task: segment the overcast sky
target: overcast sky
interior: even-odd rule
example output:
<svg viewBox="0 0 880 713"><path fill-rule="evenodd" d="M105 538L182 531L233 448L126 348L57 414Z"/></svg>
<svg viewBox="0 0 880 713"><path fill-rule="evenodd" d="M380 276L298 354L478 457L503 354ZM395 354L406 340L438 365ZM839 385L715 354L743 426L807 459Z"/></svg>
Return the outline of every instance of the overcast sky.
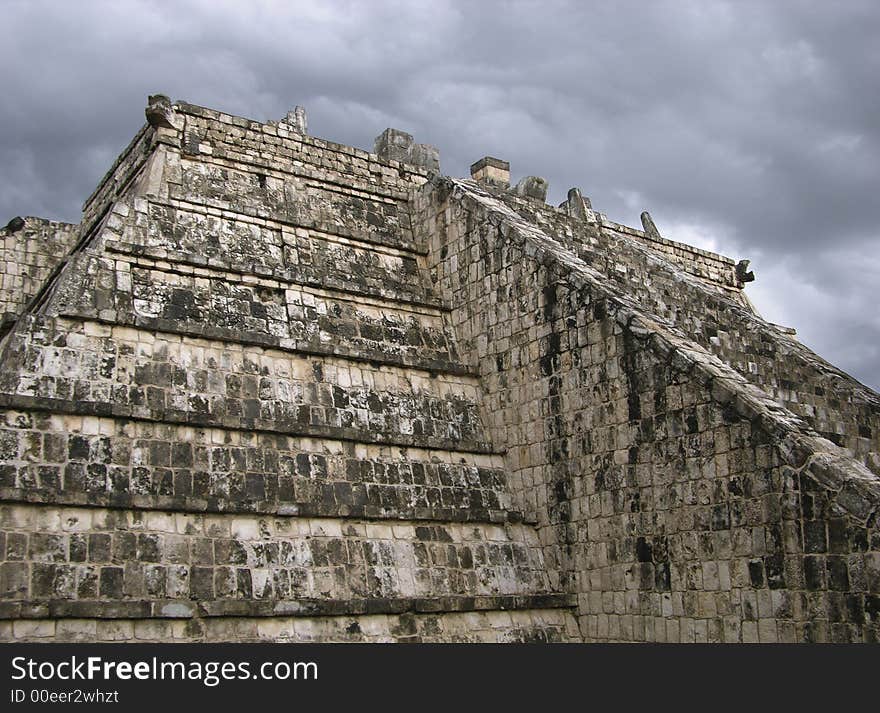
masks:
<svg viewBox="0 0 880 713"><path fill-rule="evenodd" d="M469 164L487 154L510 161L512 178L540 174L550 181L550 201L559 202L576 185L611 219L638 227L640 211L649 209L663 235L750 261L758 279L746 291L766 319L796 328L803 343L870 386L880 387L880 210L880 2L837 2L556 2L222 2L215 0L136 2L0 0L4 28L0 48L0 226L15 215L34 215L76 222L84 199L143 122L147 94L159 93L262 121L283 117L296 103L307 107L310 134L367 149L386 126L396 127L440 148L443 173L466 176Z"/></svg>

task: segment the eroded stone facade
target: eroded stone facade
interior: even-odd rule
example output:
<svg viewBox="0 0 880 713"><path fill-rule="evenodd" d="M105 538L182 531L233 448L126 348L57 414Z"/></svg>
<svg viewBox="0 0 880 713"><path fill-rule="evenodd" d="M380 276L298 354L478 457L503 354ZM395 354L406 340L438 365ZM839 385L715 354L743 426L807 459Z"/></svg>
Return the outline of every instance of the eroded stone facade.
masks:
<svg viewBox="0 0 880 713"><path fill-rule="evenodd" d="M477 161L476 181L439 176L436 150L395 129L380 135L373 154L307 136L304 111L265 124L154 96L147 122L86 203L79 227L28 221L4 236L6 274L0 294L9 316L0 351L0 637L19 640L351 641L875 641L880 635L880 534L877 530L880 397L827 364L781 329L755 316L742 292L744 273L732 260L677 243L609 221L574 189L559 209L545 205L546 181L532 176L512 190L503 160Z"/></svg>

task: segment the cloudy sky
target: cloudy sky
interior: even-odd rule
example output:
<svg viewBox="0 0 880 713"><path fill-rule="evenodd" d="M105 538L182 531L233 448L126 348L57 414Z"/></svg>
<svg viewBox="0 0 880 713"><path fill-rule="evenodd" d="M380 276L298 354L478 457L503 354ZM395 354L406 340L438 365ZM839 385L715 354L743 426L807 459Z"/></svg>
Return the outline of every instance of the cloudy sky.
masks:
<svg viewBox="0 0 880 713"><path fill-rule="evenodd" d="M142 123L147 94L156 92L259 120L282 117L297 103L308 108L310 134L364 148L387 126L399 127L440 148L443 173L466 176L469 164L487 153L510 161L513 181L530 174L548 178L554 203L575 185L612 219L639 227L639 212L648 208L663 235L750 261L758 279L746 290L766 319L795 327L803 342L868 385L880 388L880 194L880 4L875 0L830 2L687 2L382 2L134 1L0 0L4 27L0 50L0 226L15 215L35 215L77 222L82 201Z"/></svg>

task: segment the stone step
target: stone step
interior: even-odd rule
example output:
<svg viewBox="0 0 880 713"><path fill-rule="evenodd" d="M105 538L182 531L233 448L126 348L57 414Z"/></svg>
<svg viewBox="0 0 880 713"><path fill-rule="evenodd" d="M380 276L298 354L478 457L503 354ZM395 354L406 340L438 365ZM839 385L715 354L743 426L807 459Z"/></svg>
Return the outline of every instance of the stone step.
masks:
<svg viewBox="0 0 880 713"><path fill-rule="evenodd" d="M380 303L392 308L442 312L448 314L449 308L434 291L414 288L396 289L391 278L387 281L370 280L370 284L358 285L342 275L320 274L314 272L311 266L273 269L254 265L250 268L222 263L214 258L208 259L192 254L179 253L157 248L146 248L128 243L106 240L105 245L108 256L138 267L185 275L193 275L210 279L223 279L233 283L256 284L275 289L303 289L317 294L323 291L334 294L340 299L364 299L368 302Z"/></svg>
<svg viewBox="0 0 880 713"><path fill-rule="evenodd" d="M465 373L469 370L460 362L452 333L438 309L312 288L271 280L249 281L238 276L218 275L205 267L194 273L154 267L140 259L130 262L84 255L77 258L47 308L46 313L150 330L309 353L336 354L358 360L418 367L451 373ZM73 283L86 286L77 292L70 288Z"/></svg>
<svg viewBox="0 0 880 713"><path fill-rule="evenodd" d="M272 158L256 157L227 146L221 146L210 153L183 151L182 156L188 160L198 160L203 163L221 167L248 171L263 176L271 176L281 180L299 180L328 191L334 191L344 195L352 195L371 198L376 200L407 202L410 192L416 185L412 179L417 175L412 173L408 178L400 179L400 171L377 163L373 166L387 177L392 172L397 172L398 181L379 183L374 182L377 173L371 173L369 178L353 178L349 175L332 170L299 164L280 162Z"/></svg>
<svg viewBox="0 0 880 713"><path fill-rule="evenodd" d="M501 456L363 444L342 441L141 421L24 411L8 411L0 416L0 497L8 501L202 512L234 512L313 516L497 522L522 520L521 514L514 509Z"/></svg>
<svg viewBox="0 0 880 713"><path fill-rule="evenodd" d="M229 498L168 495L151 495L73 490L55 490L49 487L39 488L0 487L0 500L12 503L53 504L80 507L101 507L121 509L154 510L189 513L241 513L264 515L368 519L380 521L400 520L454 523L465 522L502 524L525 522L535 524L520 511L458 506L445 507L431 505L398 507L380 504L393 499L395 495L385 496L386 492L396 489L355 485L350 493L340 490L340 484L324 484L312 487L322 500L302 500L292 499L280 502L247 498L240 501ZM349 504L350 500L365 499L371 501L366 504ZM468 490L464 496L473 496ZM424 489L431 493L434 489Z"/></svg>
<svg viewBox="0 0 880 713"><path fill-rule="evenodd" d="M421 449L473 454L500 455L505 452L485 441L455 439L437 436L405 434L397 432L373 433L352 428L298 421L292 418L277 419L270 421L245 417L230 417L218 418L203 414L173 410L144 414L142 410L126 404L98 401L73 402L66 398L52 398L0 393L0 409L18 411L34 411L64 415L121 418L137 422L230 430L243 430L263 435L291 436L342 441L357 444Z"/></svg>
<svg viewBox="0 0 880 713"><path fill-rule="evenodd" d="M209 267L193 267L129 255L103 256L82 252L70 259L42 312L48 315L66 316L162 331L286 349L339 354L356 359L395 363L460 372L465 370L460 362L451 329L445 324L444 312L434 306L418 302L392 301L384 297L370 297L356 291L343 292L304 286L274 279L217 271Z"/></svg>
<svg viewBox="0 0 880 713"><path fill-rule="evenodd" d="M36 619L0 620L0 639L19 642L52 640L73 642L120 641L155 642L309 642L388 643L393 642L494 643L536 643L581 641L572 611L566 608L547 609L488 610L438 613L364 614L349 616L212 617L183 619Z"/></svg>
<svg viewBox="0 0 880 713"><path fill-rule="evenodd" d="M229 211L251 217L271 220L295 227L308 228L343 237L378 240L389 246L404 249L416 248L411 236L409 210L406 204L369 195L357 196L292 176L282 179L253 172L184 159L180 161L178 175L167 177L168 198Z"/></svg>
<svg viewBox="0 0 880 713"><path fill-rule="evenodd" d="M577 606L577 595L560 593L546 593L530 595L458 596L409 598L331 599L300 599L282 602L228 599L198 602L172 599L155 599L108 601L96 600L38 599L15 601L0 601L0 620L59 618L92 619L180 619L226 617L333 617L383 614L512 611L563 609Z"/></svg>
<svg viewBox="0 0 880 713"><path fill-rule="evenodd" d="M57 410L63 413L123 416L148 420L336 438L465 451L492 452L485 442L479 412L478 382L474 378L396 367L357 363L342 358L305 355L253 347L60 319L33 319L11 337L2 356L3 372L0 377L3 406Z"/></svg>
<svg viewBox="0 0 880 713"><path fill-rule="evenodd" d="M487 597L485 607L518 602L529 607L533 597L550 593L550 585L536 531L522 524L437 523L355 521L342 519L239 515L197 515L180 513L30 505L0 504L0 537L4 545L4 560L0 566L0 600L7 602L62 600L84 603L172 600L176 605L167 611L186 611L200 601L220 615L232 605L214 603L237 599L237 615L296 613L304 600L325 602L329 614L341 602L375 600L377 607L388 608L386 601L448 599L463 606L475 598ZM84 609L73 607L69 616L80 616ZM152 609L137 616L156 616Z"/></svg>
<svg viewBox="0 0 880 713"><path fill-rule="evenodd" d="M286 224L271 220L248 218L240 214L217 210L184 201L134 200L117 202L102 234L106 249L263 276L330 287L341 287L366 294L385 292L413 301L438 302L416 253L379 243L348 239L306 228L293 228Z"/></svg>

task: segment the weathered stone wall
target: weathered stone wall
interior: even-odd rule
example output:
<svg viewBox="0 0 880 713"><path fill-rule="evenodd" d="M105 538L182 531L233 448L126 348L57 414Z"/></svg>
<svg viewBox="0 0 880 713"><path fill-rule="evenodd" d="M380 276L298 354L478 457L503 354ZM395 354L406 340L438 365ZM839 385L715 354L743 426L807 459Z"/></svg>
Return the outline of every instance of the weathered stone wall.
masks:
<svg viewBox="0 0 880 713"><path fill-rule="evenodd" d="M727 288L728 296L732 297L742 288L736 277L734 261L730 258L698 248L666 239L661 236L649 235L643 231L608 220L602 220L600 234L614 241L615 238L624 237L637 241L654 253L660 255L673 265L699 278L706 283Z"/></svg>
<svg viewBox="0 0 880 713"><path fill-rule="evenodd" d="M33 217L26 217L22 228L13 231L7 228L0 235L0 320L12 321L19 315L28 301L34 297L45 283L55 267L72 247L77 238L77 226Z"/></svg>
<svg viewBox="0 0 880 713"><path fill-rule="evenodd" d="M9 410L0 428L0 492L5 500L80 505L121 506L189 512L233 512L314 516L497 522L522 519L511 507L501 456L360 443L324 438L310 438L249 430L209 428L115 418Z"/></svg>
<svg viewBox="0 0 880 713"><path fill-rule="evenodd" d="M875 472L880 474L880 396L810 351L782 329L759 318L741 297L731 261L727 261L727 272L722 274L720 261L699 254L685 259L669 255L654 246L664 239L644 237L644 233L603 221L601 228L540 205L494 191L530 223L541 228L614 285L618 291L637 301L641 309L711 352L800 417L821 435L844 447Z"/></svg>
<svg viewBox="0 0 880 713"><path fill-rule="evenodd" d="M287 172L307 177L325 177L332 174L341 186L368 187L372 191L382 188L398 191L425 182L426 170L408 164L380 159L375 155L359 149L324 140L298 132L294 126L285 121L261 123L179 101L175 105L179 114L185 121L182 146L185 154L230 161L240 167L246 165Z"/></svg>
<svg viewBox="0 0 880 713"><path fill-rule="evenodd" d="M1 539L6 543L4 606L15 617L16 599L23 600L24 615L90 615L186 617L199 608L205 616L295 614L303 610L314 614L356 613L374 599L374 612L383 600L472 596L481 597L528 595L540 590L546 577L540 553L528 527L463 524L434 526L411 523L368 523L327 518L264 518L151 511L142 513L112 509L17 506L3 506Z"/></svg>
<svg viewBox="0 0 880 713"><path fill-rule="evenodd" d="M416 225L430 243L430 260L443 293L453 307L452 319L462 352L479 369L485 392L485 418L489 440L506 450L512 492L528 515L536 517L545 558L560 589L578 593L580 631L586 640L667 641L876 641L880 632L880 536L875 525L880 496L878 479L737 373L689 339L643 315L638 301L625 295L562 244L475 184L441 179L417 199Z"/></svg>

